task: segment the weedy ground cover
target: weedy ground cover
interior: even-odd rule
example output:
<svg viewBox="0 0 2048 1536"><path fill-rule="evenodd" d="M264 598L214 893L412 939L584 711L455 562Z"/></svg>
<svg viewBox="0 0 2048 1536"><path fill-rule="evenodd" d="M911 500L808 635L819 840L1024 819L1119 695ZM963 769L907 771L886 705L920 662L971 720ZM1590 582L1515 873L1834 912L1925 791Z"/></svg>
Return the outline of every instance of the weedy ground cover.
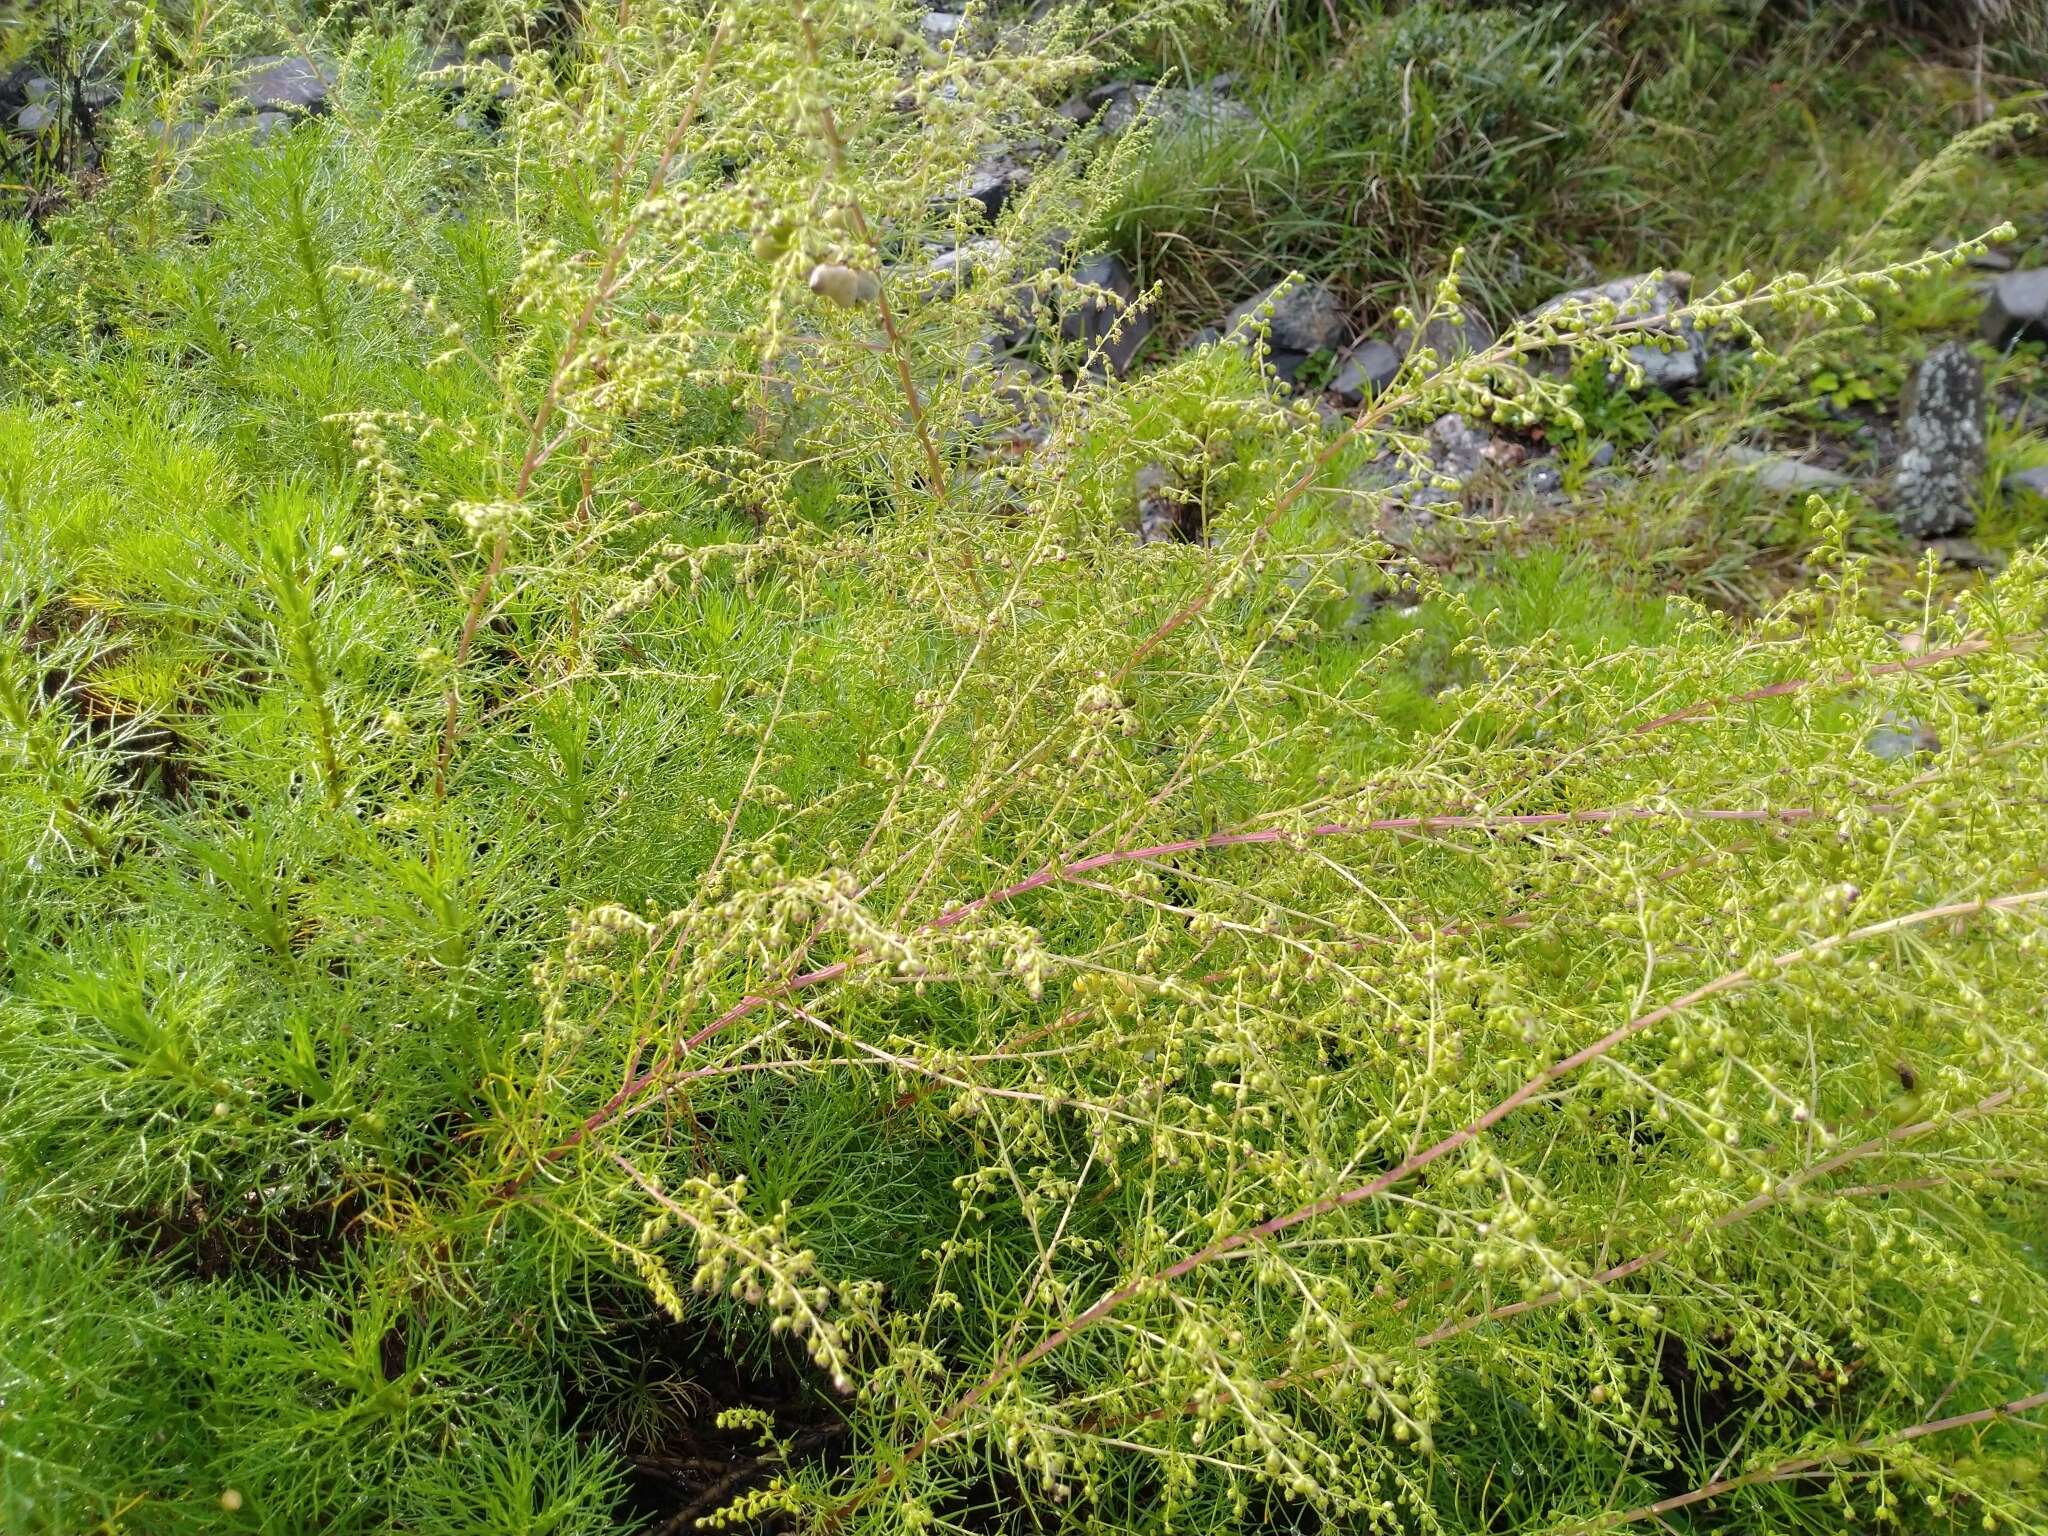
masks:
<svg viewBox="0 0 2048 1536"><path fill-rule="evenodd" d="M2021 524L2005 571L1969 584L1905 559L1856 499L1767 511L1710 475L1656 482L1579 529L1488 531L1434 565L1393 552L1345 476L1450 408L1584 436L1583 394L1540 363L1563 347L1619 364L1632 332L1597 312L1530 325L1443 373L1415 366L1342 429L1275 393L1245 349L1211 346L1115 380L1070 339L1027 379L976 350L1019 307L1076 312L1078 229L1150 248L1161 195L1226 163L1155 131L1073 148L1001 211L991 265L959 285L924 280L921 242L970 229L958 182L987 147L1057 133L1051 105L1098 74L1237 38L1212 11L1079 7L986 52L935 49L879 3L716 8L681 1L587 8L573 23L158 6L95 167L0 230L0 1204L0 1523L9 1532L1197 1531L2042 1530L2043 1223L2048 563ZM1317 12L1262 8L1247 48L1336 50L1217 212L1215 256L1166 279L1193 294L1222 263L1360 262L1360 289L1475 251L1423 304L1479 303L1488 224L1540 234L1556 198L1622 244L1617 202L1651 155L1594 130L1600 61L1636 58L1580 15L1415 7L1372 24L1418 62L1322 34ZM2039 174L2004 129L1978 134L1891 224L1878 188L1822 240L1673 223L1670 241L1808 253L1783 277L1701 266L1695 312L1752 359L1669 429L1711 441L1810 394L1813 339L1937 314L2002 213L1949 229ZM1270 218L1295 171L1286 134L1392 135L1346 93L1361 75L1437 110L1435 148L1371 139L1387 238ZM248 50L318 47L338 61L330 111L257 142L205 112ZM1137 472L1164 461L1200 505L1205 539L1139 546L1129 527ZM1941 144L1922 125L1881 136L1894 179ZM428 69L446 19L474 39L462 65Z"/></svg>

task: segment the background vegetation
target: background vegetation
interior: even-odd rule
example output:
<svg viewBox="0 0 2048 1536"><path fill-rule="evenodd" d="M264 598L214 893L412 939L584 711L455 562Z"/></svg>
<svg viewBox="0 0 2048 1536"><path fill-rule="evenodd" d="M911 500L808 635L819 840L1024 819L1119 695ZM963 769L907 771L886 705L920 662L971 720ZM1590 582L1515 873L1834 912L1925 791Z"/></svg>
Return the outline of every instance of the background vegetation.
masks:
<svg viewBox="0 0 2048 1536"><path fill-rule="evenodd" d="M872 0L540 6L68 0L7 15L0 52L64 87L47 129L9 139L0 263L0 1345L0 1528L9 1532L1210 1531L2021 1531L2047 1529L2044 1029L2047 506L1984 495L1995 579L1923 560L1859 492L1791 502L1720 466L1726 444L1765 433L1853 445L1930 343L1975 323L1972 257L2048 251L2039 17L1966 20L1863 5L1094 4L985 15L985 45L933 46L912 8ZM1418 364L1343 424L1276 390L1246 348L1178 342L1290 270L1334 280L1361 326L1459 305L1502 325L1571 281L1680 266L1728 349L1684 402L1617 387L1618 325L1537 323L1434 376ZM1354 472L1452 408L1507 418L1557 451L1576 510L1525 520L1472 504L1428 550L1394 550ZM1054 111L1084 86L1231 69L1244 114L1091 138ZM987 150L1067 133L1069 149L1006 204L973 282L925 282L927 253L981 232L955 188ZM1128 380L1052 323L1098 302L1075 268L1102 249L1128 259L1158 325ZM1990 481L2048 458L2040 344L1996 355ZM272 126L231 110L255 55L335 63L323 112ZM1163 464L1205 538L1139 546L1133 485ZM992 365L982 344L1028 306L1046 374Z"/></svg>

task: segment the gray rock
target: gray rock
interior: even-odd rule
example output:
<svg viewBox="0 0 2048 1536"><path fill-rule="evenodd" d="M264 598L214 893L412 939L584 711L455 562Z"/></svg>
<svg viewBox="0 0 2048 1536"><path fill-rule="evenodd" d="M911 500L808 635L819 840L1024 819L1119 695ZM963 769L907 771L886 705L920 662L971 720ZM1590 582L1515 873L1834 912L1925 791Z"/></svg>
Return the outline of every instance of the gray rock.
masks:
<svg viewBox="0 0 2048 1536"><path fill-rule="evenodd" d="M1203 328L1192 335L1186 341L1184 350L1195 350L1220 343L1223 339L1223 332L1220 327L1212 325Z"/></svg>
<svg viewBox="0 0 2048 1536"><path fill-rule="evenodd" d="M1035 338L1045 310L1045 294L1032 282L1020 282L1013 285L997 308L994 318L999 328L994 338L996 346L1003 351L1015 351L1028 346Z"/></svg>
<svg viewBox="0 0 2048 1536"><path fill-rule="evenodd" d="M1439 365L1446 365L1464 356L1484 351L1493 346L1497 338L1492 328L1475 316L1466 311L1456 321L1445 315L1432 316L1416 331L1404 328L1397 332L1393 346L1403 359L1419 349L1425 348L1435 353Z"/></svg>
<svg viewBox="0 0 2048 1536"><path fill-rule="evenodd" d="M1359 405L1369 394L1375 396L1384 390L1398 374L1402 363L1401 355L1389 344L1377 339L1367 339L1356 344L1339 358L1337 371L1330 385L1331 393L1348 404Z"/></svg>
<svg viewBox="0 0 2048 1536"><path fill-rule="evenodd" d="M1602 469L1612 465L1616 457L1616 450L1612 442L1603 440L1595 446L1588 458L1589 468Z"/></svg>
<svg viewBox="0 0 2048 1536"><path fill-rule="evenodd" d="M1472 479L1488 461L1495 442L1491 433L1457 413L1449 413L1439 418L1424 433L1430 447L1432 461L1440 475L1457 481L1461 487Z"/></svg>
<svg viewBox="0 0 2048 1536"><path fill-rule="evenodd" d="M1525 471L1525 485L1532 494L1542 497L1554 496L1562 490L1563 475L1554 463L1548 460L1539 460L1530 464Z"/></svg>
<svg viewBox="0 0 2048 1536"><path fill-rule="evenodd" d="M58 110L45 101L35 101L19 110L16 116L16 127L23 136L35 138L54 128L58 119Z"/></svg>
<svg viewBox="0 0 2048 1536"><path fill-rule="evenodd" d="M2003 494L2009 499L2018 500L2030 497L2048 501L2048 464L2015 472L2006 476L2002 483Z"/></svg>
<svg viewBox="0 0 2048 1536"><path fill-rule="evenodd" d="M1335 349L1344 339L1344 306L1335 291L1320 282L1304 281L1274 287L1234 308L1226 319L1226 330L1239 333L1258 321L1267 319L1270 344L1274 349L1306 353Z"/></svg>
<svg viewBox="0 0 2048 1536"><path fill-rule="evenodd" d="M1199 506L1165 467L1155 463L1144 466L1136 477L1138 539L1141 545L1204 542Z"/></svg>
<svg viewBox="0 0 2048 1536"><path fill-rule="evenodd" d="M509 54L495 54L472 59L468 48L462 41L450 39L437 46L427 59L423 72L437 77L437 86L451 94L470 94L487 95L501 101L509 100L517 94L517 84L511 73L513 61Z"/></svg>
<svg viewBox="0 0 2048 1536"><path fill-rule="evenodd" d="M1215 129L1252 123L1257 119L1249 106L1232 98L1227 91L1227 83L1220 78L1211 82L1182 87L1157 87L1147 96L1145 104L1160 122L1162 132L1171 135L1194 129Z"/></svg>
<svg viewBox="0 0 2048 1536"><path fill-rule="evenodd" d="M1910 537L1928 539L1970 531L1976 520L1975 501L1986 467L1986 401L1983 369L1962 343L1948 342L1934 349L1914 373L1901 404L1901 451L1893 479L1892 510L1902 531Z"/></svg>
<svg viewBox="0 0 2048 1536"><path fill-rule="evenodd" d="M2007 272L1993 283L1981 323L1982 334L1993 346L2003 349L2021 340L2048 341L2048 267Z"/></svg>
<svg viewBox="0 0 2048 1536"><path fill-rule="evenodd" d="M933 9L920 18L920 25L925 41L936 46L941 46L959 35L966 22L965 14Z"/></svg>
<svg viewBox="0 0 2048 1536"><path fill-rule="evenodd" d="M1900 761L1922 753L1932 753L1940 750L1941 742L1937 733L1926 724L1896 716L1887 716L1885 722L1870 732L1863 742L1864 750L1884 761Z"/></svg>
<svg viewBox="0 0 2048 1536"><path fill-rule="evenodd" d="M942 252L933 257L925 270L925 279L934 290L950 296L979 275L1000 267L1008 258L1008 249L1002 242L989 238L970 239L955 249Z"/></svg>
<svg viewBox="0 0 2048 1536"><path fill-rule="evenodd" d="M1455 506L1459 494L1437 483L1432 463L1401 453L1385 453L1355 470L1346 481L1346 488L1363 499L1370 512L1371 526L1397 545L1407 545L1433 522L1435 509Z"/></svg>
<svg viewBox="0 0 2048 1536"><path fill-rule="evenodd" d="M1566 309L1614 306L1614 321L1634 323L1632 327L1658 336L1658 342L1630 346L1627 356L1642 372L1642 388L1677 393L1697 385L1704 376L1707 355L1705 341L1689 317L1674 323L1668 318L1686 303L1692 278L1682 271L1659 274L1641 274L1564 293L1538 307L1529 318L1538 319ZM1587 324L1611 322L1595 322L1590 315L1584 317Z"/></svg>
<svg viewBox="0 0 2048 1536"><path fill-rule="evenodd" d="M210 124L195 122L167 123L161 119L151 119L146 130L146 136L169 150L182 152L191 148L207 136Z"/></svg>
<svg viewBox="0 0 2048 1536"><path fill-rule="evenodd" d="M257 146L265 145L290 130L294 120L291 115L276 111L264 111L247 116L223 120L223 128L229 131L247 130L251 143Z"/></svg>
<svg viewBox="0 0 2048 1536"><path fill-rule="evenodd" d="M1028 185L1031 175L1030 166L1021 154L1007 146L997 146L984 154L967 173L951 199L939 199L943 202L972 201L978 205L983 216L992 221L997 218L1012 196Z"/></svg>
<svg viewBox="0 0 2048 1536"><path fill-rule="evenodd" d="M1364 465L1347 480L1348 489L1363 494L1372 506L1374 527L1396 544L1408 544L1432 523L1436 510L1456 507L1465 488L1496 456L1498 449L1490 433L1455 412L1438 418L1424 433L1424 458L1405 452L1388 452Z"/></svg>
<svg viewBox="0 0 2048 1536"><path fill-rule="evenodd" d="M1294 350L1272 349L1267 352L1266 361L1276 378L1291 389L1297 385L1302 370L1309 360L1310 354Z"/></svg>
<svg viewBox="0 0 2048 1536"><path fill-rule="evenodd" d="M234 88L241 105L253 113L288 112L315 114L325 111L338 74L332 61L300 55L259 56L244 60L242 73Z"/></svg>
<svg viewBox="0 0 2048 1536"><path fill-rule="evenodd" d="M1253 121L1251 109L1227 95L1226 82L1220 79L1191 86L1160 86L1125 80L1107 82L1071 97L1058 108L1060 114L1076 124L1092 124L1100 131L1112 134L1124 132L1145 115L1157 122L1162 135L1171 136L1193 128L1211 128Z"/></svg>
<svg viewBox="0 0 2048 1536"><path fill-rule="evenodd" d="M1136 296L1135 283L1121 258L1110 254L1079 265L1073 273L1075 282L1102 292L1069 294L1059 323L1062 342L1084 344L1088 362L1098 368L1105 366L1115 375L1122 376L1152 328L1151 316L1133 307Z"/></svg>
<svg viewBox="0 0 2048 1536"><path fill-rule="evenodd" d="M44 107L52 116L41 120L47 123L63 110L67 94L88 113L104 112L121 100L122 92L120 82L112 79L91 79L80 82L74 93L69 93L56 81L44 76L32 76L21 82L17 99L32 107Z"/></svg>
<svg viewBox="0 0 2048 1536"><path fill-rule="evenodd" d="M1944 538L1930 541L1928 546L1944 564L1963 570L1996 571L2004 568L2007 561L2003 553L1989 548L1972 539L1964 538Z"/></svg>
<svg viewBox="0 0 2048 1536"><path fill-rule="evenodd" d="M1735 445L1726 451L1724 460L1742 470L1759 489L1774 493L1792 495L1847 488L1856 483L1850 476L1791 457Z"/></svg>

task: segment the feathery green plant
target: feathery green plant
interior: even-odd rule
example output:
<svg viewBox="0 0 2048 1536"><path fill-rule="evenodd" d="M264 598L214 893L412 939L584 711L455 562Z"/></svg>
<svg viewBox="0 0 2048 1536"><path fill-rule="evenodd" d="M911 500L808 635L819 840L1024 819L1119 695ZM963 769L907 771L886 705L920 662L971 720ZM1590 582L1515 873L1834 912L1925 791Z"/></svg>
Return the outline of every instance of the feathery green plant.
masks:
<svg viewBox="0 0 2048 1536"><path fill-rule="evenodd" d="M1910 619L1878 619L1843 508L1813 506L1814 577L1750 625L1677 601L1623 636L1463 592L1367 532L1343 471L1452 409L1528 423L1572 410L1563 350L1624 371L1640 335L1609 308L1557 312L1440 373L1427 353L1339 434L1272 394L1244 350L1212 346L1120 382L1056 321L1090 302L1070 236L1129 194L1139 145L1077 150L982 222L957 189L982 151L1056 133L1048 103L1113 58L1082 17L1045 17L991 52L931 48L882 0L746 8L635 0L535 49L509 15L460 96L414 38L354 37L329 112L270 142L123 128L95 196L0 244L0 466L9 644L0 660L0 1326L0 1525L11 1530L604 1532L644 1518L627 1485L709 1445L734 1469L661 1506L670 1528L1517 1531L2041 1527L2043 1061L2048 561L2036 550L1959 599L1926 571ZM1981 247L1717 287L1691 313L1759 347L1786 316L1845 322ZM1125 504L1148 463L1201 497L1208 541L1137 547ZM274 16L161 12L189 54L152 87L166 104ZM1332 615L1361 568L1425 593L1425 621L1347 631ZM978 349L1024 310L1039 318L1041 373ZM927 241L990 238L964 281L932 281ZM1900 759L1863 746L1907 720L1931 743Z"/></svg>

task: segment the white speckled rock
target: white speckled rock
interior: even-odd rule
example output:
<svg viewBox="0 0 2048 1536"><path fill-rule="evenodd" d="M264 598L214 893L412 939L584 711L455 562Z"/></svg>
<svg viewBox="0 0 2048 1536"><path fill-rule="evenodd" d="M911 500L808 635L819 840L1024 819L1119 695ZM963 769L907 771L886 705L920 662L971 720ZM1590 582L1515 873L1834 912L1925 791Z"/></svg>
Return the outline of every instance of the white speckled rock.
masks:
<svg viewBox="0 0 2048 1536"><path fill-rule="evenodd" d="M1913 374L1901 403L1901 452L1893 478L1892 509L1902 531L1912 538L1929 539L1970 531L1976 520L1976 498L1985 472L1987 449L1985 382L1981 366L1962 343L1948 342L1934 349Z"/></svg>

